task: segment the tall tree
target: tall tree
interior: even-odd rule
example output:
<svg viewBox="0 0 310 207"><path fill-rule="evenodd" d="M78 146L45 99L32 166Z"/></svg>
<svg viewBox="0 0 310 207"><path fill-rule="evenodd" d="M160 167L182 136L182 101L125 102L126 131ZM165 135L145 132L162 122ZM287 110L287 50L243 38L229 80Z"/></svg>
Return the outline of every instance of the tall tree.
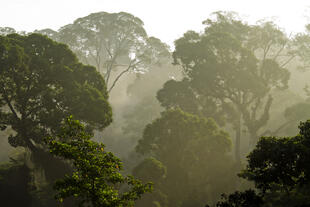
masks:
<svg viewBox="0 0 310 207"><path fill-rule="evenodd" d="M200 204L204 204L207 199L216 199L216 195L224 190L228 190L230 184L233 184L232 177L228 176L226 172L231 171L232 163L228 153L230 150L230 141L227 133L220 130L212 119L206 119L183 112L178 109L164 111L161 117L146 126L143 136L136 148L137 152L144 155L152 156L161 162L167 169L167 175L163 183L160 187L160 191L168 196L168 206L177 206L186 205L187 201L194 201Z"/></svg>
<svg viewBox="0 0 310 207"><path fill-rule="evenodd" d="M94 128L105 128L112 120L112 114L111 109L107 101L108 96L104 80L94 67L81 64L66 45L57 43L48 38L38 34L32 34L28 36L21 36L17 34L13 34L6 36L0 36L0 123L2 130L10 126L16 133L9 135L9 143L14 147L20 146L28 148L32 151L36 151L42 142L43 137L55 132L59 129L59 125L66 116L73 114L82 121L90 125Z"/></svg>
<svg viewBox="0 0 310 207"><path fill-rule="evenodd" d="M56 36L55 31L48 29L35 32L38 32L47 35L56 40L69 45L83 63L95 66L100 73L103 74L109 93L113 89L115 85L122 76L129 72L142 73L146 72L150 65L158 63L161 58L170 56L167 45L163 44L159 39L152 37L148 37L146 32L143 27L143 22L138 18L128 13L123 12L117 13L98 12L79 19L75 20L73 24L66 25L61 28Z"/></svg>
<svg viewBox="0 0 310 207"><path fill-rule="evenodd" d="M202 35L192 31L185 33L183 37L175 41L175 49L173 56L175 64L182 66L185 77L191 89L192 97L199 102L203 97L211 103L205 105L213 105L214 111L220 109L220 114L224 114L231 122L236 133L236 152L235 150L236 159L240 161L240 143L242 127L244 125L250 134L252 146L256 141L258 131L268 122L270 108L272 101L271 91L275 88L286 88L289 77L289 73L285 67L296 55L290 53L288 46L289 40L275 25L269 22L264 22L258 25L249 25L237 19L234 15L219 12L215 14L215 19L209 19L203 22L206 26L205 31ZM173 105L177 104L171 99L175 96L170 95L167 99ZM175 92L180 98L183 93ZM198 109L202 109L204 105L199 104ZM168 90L167 87L162 90Z"/></svg>

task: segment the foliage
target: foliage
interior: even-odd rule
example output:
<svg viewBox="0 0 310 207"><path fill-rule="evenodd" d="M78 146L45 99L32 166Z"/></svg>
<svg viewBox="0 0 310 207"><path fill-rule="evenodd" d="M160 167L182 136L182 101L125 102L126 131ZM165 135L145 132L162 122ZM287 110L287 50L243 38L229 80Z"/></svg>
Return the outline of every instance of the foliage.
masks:
<svg viewBox="0 0 310 207"><path fill-rule="evenodd" d="M293 93L289 90L283 91L276 90L273 94L274 100L273 105L271 108L271 112L270 117L271 115L270 123L266 126L264 131L260 133L260 137L265 136L295 136L298 132L298 126L300 122L307 120L310 114L308 101L306 101L301 97L295 93Z"/></svg>
<svg viewBox="0 0 310 207"><path fill-rule="evenodd" d="M257 195L255 191L251 190L247 190L243 192L241 192L237 191L232 194L228 195L228 196L224 194L222 196L222 200L224 201L219 201L216 205L216 207L259 207L263 206L263 200L261 196ZM208 207L208 206L209 205L205 206Z"/></svg>
<svg viewBox="0 0 310 207"><path fill-rule="evenodd" d="M293 137L285 137L281 138L273 137L262 137L257 144L254 150L247 156L248 162L245 170L239 175L242 177L254 182L257 189L259 189L264 195L264 200L268 203L281 206L301 206L310 204L309 196L310 172L309 158L310 146L310 121L302 122L299 127L300 133Z"/></svg>
<svg viewBox="0 0 310 207"><path fill-rule="evenodd" d="M173 52L174 64L180 65L185 76L184 80L176 82L172 81L166 83L163 89L158 92L157 97L164 107L169 108L180 107L185 111L208 117L214 117L219 124L223 124L223 117L231 123L236 133L236 159L240 161L240 144L242 127L245 126L250 135L250 142L253 146L257 140L257 132L266 124L269 119L269 112L273 99L271 95L272 90L278 88L284 89L287 88L289 73L285 67L295 56L289 49L290 40L285 35L279 28L271 22L263 22L257 25L248 25L237 18L234 14L221 12L217 12L214 19L207 19L204 23L206 26L204 33L200 34L190 30L175 42L175 51Z"/></svg>
<svg viewBox="0 0 310 207"><path fill-rule="evenodd" d="M285 109L284 114L286 121L284 124L279 127L277 131L281 130L285 129L284 130L286 133L287 134L293 135L297 133L299 131L295 128L297 127L300 121L304 121L308 119L310 117L310 113L309 108L310 110L310 104L307 102L299 102Z"/></svg>
<svg viewBox="0 0 310 207"><path fill-rule="evenodd" d="M291 191L299 185L301 185L309 183L309 164L307 164L309 151L309 140L310 122L308 121L300 124L300 133L294 137L285 137L281 138L273 137L262 137L257 144L255 149L248 155L248 164L245 171L241 175L246 178L255 182L257 188L261 189L264 192L271 189L276 185L285 192L289 193Z"/></svg>
<svg viewBox="0 0 310 207"><path fill-rule="evenodd" d="M227 154L230 149L230 141L226 133L219 130L214 121L210 119L206 119L183 112L179 109L163 111L161 117L146 126L142 138L136 148L137 152L144 155L152 156L161 162L167 169L167 174L165 180L159 190L168 196L169 202L168 206L179 206L192 194L198 194L192 199L196 199L203 204L205 199L215 199L217 194L222 191L227 190L232 183L233 178L226 175L224 178L219 176L232 169L232 162ZM195 191L199 188L199 193ZM208 194L208 198L206 198L205 194Z"/></svg>
<svg viewBox="0 0 310 207"><path fill-rule="evenodd" d="M144 181L154 181L159 180L165 178L167 169L166 168L162 163L154 158L150 157L151 158L147 158L140 163L140 164L133 169L133 175Z"/></svg>
<svg viewBox="0 0 310 207"><path fill-rule="evenodd" d="M295 36L293 44L294 48L294 51L298 56L300 60L303 64L298 66L298 69L303 70L307 70L309 67L310 47L309 49L310 37L310 28L309 24L305 26L306 32L302 33L299 33ZM309 94L308 86L306 86L306 92Z"/></svg>
<svg viewBox="0 0 310 207"><path fill-rule="evenodd" d="M91 135L86 132L84 127L78 120L72 120L71 117L67 119L66 124L62 129L60 134L56 137L50 138L47 141L50 151L54 155L71 161L74 169L72 176L66 175L65 178L56 182L55 188L59 193L55 196L60 202L65 198L72 196L79 198L79 206L87 206L91 203L94 206L133 206L133 201L139 199L143 193L151 191L152 187L151 183L143 184L138 180L133 178L132 176L124 177L120 172L122 165L121 161L110 152L105 152L103 144L91 141ZM128 191L121 193L120 186L122 184L127 184L129 189Z"/></svg>
<svg viewBox="0 0 310 207"><path fill-rule="evenodd" d="M133 175L138 178L142 180L144 182L149 182L151 181L154 185L154 189L152 193L143 197L142 199L137 201L135 206L139 207L150 206L158 206L163 207L167 206L167 195L164 194L161 190L166 177L167 172L167 168L159 161L154 158L150 157L145 159L140 163L133 169Z"/></svg>
<svg viewBox="0 0 310 207"><path fill-rule="evenodd" d="M6 36L0 36L0 52L1 56L0 63L0 125L2 129L10 127L17 133L9 135L9 142L13 147L21 146L36 151L39 145L43 143L41 138L55 132L59 129L59 123L71 113L81 120L95 128L101 129L105 127L112 121L111 116L112 116L111 109L107 101L108 96L104 81L94 67L84 65L79 63L75 55L70 51L66 45L57 43L46 37L38 34L32 34L28 36L21 36L17 34L13 34Z"/></svg>
<svg viewBox="0 0 310 207"><path fill-rule="evenodd" d="M82 62L87 64L94 65L100 73L102 73L108 88L108 92L111 92L115 85L123 75L129 72L142 73L146 72L147 68L151 65L159 63L170 56L167 45L163 44L159 39L152 37L148 37L143 27L143 22L138 18L128 13L123 12L117 13L97 12L99 13L93 13L85 17L75 20L73 24L65 25L57 32L47 29L36 32L48 35L55 40L68 44Z"/></svg>
<svg viewBox="0 0 310 207"><path fill-rule="evenodd" d="M309 117L310 113L308 112L310 107L310 104L306 102L302 102L300 103L295 104L292 106L287 108L284 113L285 118L289 121L292 121L305 120Z"/></svg>
<svg viewBox="0 0 310 207"><path fill-rule="evenodd" d="M247 157L248 164L244 170L238 175L241 177L254 182L257 191L251 190L247 190L243 192L236 191L228 196L224 194L221 201L216 204L217 207L255 207L262 206L267 207L271 206L300 207L305 207L310 205L310 193L309 189L310 183L310 167L309 163L310 141L310 120L305 122L301 122L299 127L300 131L298 135L291 137L261 137L255 148Z"/></svg>
<svg viewBox="0 0 310 207"><path fill-rule="evenodd" d="M16 30L14 28L8 27L0 27L0 35L4 35L4 36L9 34L16 33Z"/></svg>
<svg viewBox="0 0 310 207"><path fill-rule="evenodd" d="M157 92L157 98L161 105L163 107L167 109L175 108L179 108L189 113L194 114L205 117L210 117L214 119L218 124L223 125L225 122L223 115L223 110L214 102L212 98L203 96L197 96L195 90L192 88L191 83L188 79L183 79L182 81L172 80L167 81L163 86L164 87Z"/></svg>

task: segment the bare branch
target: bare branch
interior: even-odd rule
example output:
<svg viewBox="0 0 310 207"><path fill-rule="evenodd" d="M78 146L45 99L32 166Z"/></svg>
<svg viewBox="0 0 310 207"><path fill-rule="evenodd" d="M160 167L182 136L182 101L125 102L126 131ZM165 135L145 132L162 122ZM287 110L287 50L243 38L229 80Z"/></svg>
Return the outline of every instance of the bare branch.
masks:
<svg viewBox="0 0 310 207"><path fill-rule="evenodd" d="M288 64L292 59L296 57L296 55L294 55L291 57L286 61L282 64L280 66L281 68Z"/></svg>
<svg viewBox="0 0 310 207"><path fill-rule="evenodd" d="M116 77L108 91L108 93L110 93L112 89L113 89L116 84L116 83L120 78L123 74L127 73L131 68L132 67L131 62L128 67L126 67L128 68L124 70Z"/></svg>

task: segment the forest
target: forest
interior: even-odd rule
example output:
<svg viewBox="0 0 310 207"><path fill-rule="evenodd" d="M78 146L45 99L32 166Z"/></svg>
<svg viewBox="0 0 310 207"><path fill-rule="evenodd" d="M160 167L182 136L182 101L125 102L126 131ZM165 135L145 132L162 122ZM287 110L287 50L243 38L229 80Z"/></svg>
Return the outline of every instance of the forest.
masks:
<svg viewBox="0 0 310 207"><path fill-rule="evenodd" d="M288 34L273 21L263 20L250 24L236 13L220 11L212 14L202 22L204 30L200 32L189 30L176 40L173 47L153 36L149 36L141 19L127 12L112 13L104 12L91 13L55 30L47 28L31 32L19 31L10 27L0 27L0 204L5 207L173 207L305 207L310 206L310 91L309 87L310 45L310 25L305 25L306 31L295 34Z"/></svg>

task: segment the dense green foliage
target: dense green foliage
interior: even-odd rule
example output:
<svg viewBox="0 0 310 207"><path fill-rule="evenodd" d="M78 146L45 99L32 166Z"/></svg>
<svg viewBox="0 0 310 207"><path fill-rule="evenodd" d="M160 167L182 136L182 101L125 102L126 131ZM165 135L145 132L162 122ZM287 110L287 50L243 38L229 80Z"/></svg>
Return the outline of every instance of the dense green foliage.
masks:
<svg viewBox="0 0 310 207"><path fill-rule="evenodd" d="M27 161L31 168L31 172L33 177L31 183L39 190L44 188L46 192L51 190L44 182L49 183L60 177L65 173L70 172L70 167L66 164L48 154L44 145L44 137L50 136L59 132L60 124L68 115L72 114L86 124L88 130L97 129L102 129L111 123L112 119L111 107L107 101L108 96L104 80L94 67L81 64L76 57L66 45L55 42L45 36L34 34L23 36L16 34L10 34L6 36L0 36L0 52L1 56L0 65L0 123L2 131L7 129L8 140L11 146L16 147L24 147L32 152ZM53 203L50 197L50 193L43 193L47 203ZM36 183L36 176L37 178L43 169L44 178ZM22 175L15 174L17 179Z"/></svg>
<svg viewBox="0 0 310 207"><path fill-rule="evenodd" d="M273 137L262 137L257 144L255 149L248 155L248 164L245 170L241 174L241 176L251 181L254 181L255 185L261 192L266 193L269 201L270 202L278 203L283 205L290 206L309 205L310 203L309 197L310 193L308 189L310 182L310 164L309 156L310 150L310 121L300 123L299 130L300 128L300 133L293 137L285 137L281 138Z"/></svg>
<svg viewBox="0 0 310 207"><path fill-rule="evenodd" d="M143 184L138 180L133 178L132 176L124 177L120 172L122 165L121 161L110 152L105 152L103 144L95 142L91 140L91 135L87 133L84 126L79 121L68 118L65 125L62 129L60 134L56 137L51 138L47 140L48 146L52 154L66 159L72 162L74 170L72 176L66 175L65 178L56 182L55 188L59 193L55 196L62 203L63 199L71 196L78 197L79 201L79 206L87 206L91 203L93 207L119 207L132 206L134 201L141 197L143 193L151 191L153 185L149 184ZM127 184L130 190L122 193L120 191L120 184Z"/></svg>
<svg viewBox="0 0 310 207"><path fill-rule="evenodd" d="M160 117L147 125L144 131L143 136L136 148L137 152L144 155L152 156L162 163L167 169L167 173L165 179L161 183L159 187L161 192L168 196L168 206L175 206L186 205L187 202L194 201L201 205L206 202L206 199L216 199L219 194L224 191L229 190L233 178L228 176L224 177L225 172L232 169L233 163L228 154L230 150L231 143L228 137L228 134L220 130L212 119L201 118L184 112L178 109L164 111ZM148 174L155 170L149 169ZM154 179L155 187L156 183Z"/></svg>
<svg viewBox="0 0 310 207"><path fill-rule="evenodd" d="M1 56L0 63L0 123L2 128L11 127L16 133L10 135L9 142L13 147L21 146L36 151L38 144L42 144L43 137L55 132L59 129L59 123L67 116L72 114L82 121L88 123L93 128L105 128L111 121L111 109L107 101L108 97L104 81L94 67L84 65L79 63L75 55L70 51L66 45L57 43L43 36L37 34L33 34L28 36L21 36L16 34L12 34L7 36L0 36L0 52Z"/></svg>
<svg viewBox="0 0 310 207"><path fill-rule="evenodd" d="M227 196L226 194L222 195L222 201L219 201L216 205L216 207L261 207L263 204L263 200L261 196L257 195L255 191L251 190L247 190L243 192L236 191L236 192ZM208 205L205 207L209 207Z"/></svg>
<svg viewBox="0 0 310 207"><path fill-rule="evenodd" d="M167 195L165 195L162 191L165 180L167 173L167 168L159 161L154 158L150 157L151 158L147 158L137 165L133 170L133 175L140 179L144 182L147 182L152 181L154 184L153 189L154 187L153 192L142 197L142 199L137 201L135 206L137 207L152 206L159 206L163 207L168 205Z"/></svg>
<svg viewBox="0 0 310 207"><path fill-rule="evenodd" d="M246 168L238 175L254 183L258 193L252 190L248 190L243 192L236 192L228 196L224 195L223 200L217 203L217 207L244 206L258 206L301 207L310 206L310 200L309 198L310 194L309 188L310 184L310 155L310 121L302 122L299 127L300 131L298 135L291 137L261 137L255 148L247 157L248 162Z"/></svg>

